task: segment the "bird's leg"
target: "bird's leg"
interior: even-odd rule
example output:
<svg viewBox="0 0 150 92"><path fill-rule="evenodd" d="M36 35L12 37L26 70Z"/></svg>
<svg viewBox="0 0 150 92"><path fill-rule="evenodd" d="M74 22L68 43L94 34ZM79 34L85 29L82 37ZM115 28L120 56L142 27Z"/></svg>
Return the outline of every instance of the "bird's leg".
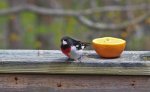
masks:
<svg viewBox="0 0 150 92"><path fill-rule="evenodd" d="M79 61L81 64L81 59L76 60Z"/></svg>
<svg viewBox="0 0 150 92"><path fill-rule="evenodd" d="M82 55L76 60L79 61L81 64L83 57L83 55Z"/></svg>
<svg viewBox="0 0 150 92"><path fill-rule="evenodd" d="M70 64L70 62L71 64L73 60L74 62L74 59L68 58L66 59L66 63Z"/></svg>
<svg viewBox="0 0 150 92"><path fill-rule="evenodd" d="M67 61L74 61L74 59L70 58L68 58Z"/></svg>

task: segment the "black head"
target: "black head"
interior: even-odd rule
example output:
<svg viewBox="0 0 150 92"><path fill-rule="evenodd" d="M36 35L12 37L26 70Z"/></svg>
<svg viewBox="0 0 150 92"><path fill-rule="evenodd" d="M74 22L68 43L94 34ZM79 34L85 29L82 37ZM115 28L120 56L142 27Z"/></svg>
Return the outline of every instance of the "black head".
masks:
<svg viewBox="0 0 150 92"><path fill-rule="evenodd" d="M70 45L71 47L72 42L72 38L71 38L67 36L63 37L61 39L61 45Z"/></svg>

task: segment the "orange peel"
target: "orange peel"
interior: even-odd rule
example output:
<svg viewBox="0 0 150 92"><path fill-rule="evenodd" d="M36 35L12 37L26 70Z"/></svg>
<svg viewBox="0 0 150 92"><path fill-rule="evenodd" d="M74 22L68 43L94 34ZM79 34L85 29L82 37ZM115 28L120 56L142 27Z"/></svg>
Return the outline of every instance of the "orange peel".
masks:
<svg viewBox="0 0 150 92"><path fill-rule="evenodd" d="M121 56L120 55L124 50L126 45L126 41L122 39L118 38L110 37L105 37L101 38L97 38L92 41L93 48L94 48L98 55L102 56L100 57L109 58L113 58Z"/></svg>

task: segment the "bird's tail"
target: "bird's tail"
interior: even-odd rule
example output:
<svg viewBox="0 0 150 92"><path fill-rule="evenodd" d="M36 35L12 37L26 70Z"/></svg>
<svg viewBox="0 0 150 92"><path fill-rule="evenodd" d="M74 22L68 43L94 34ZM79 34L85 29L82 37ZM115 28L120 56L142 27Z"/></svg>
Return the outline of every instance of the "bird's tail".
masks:
<svg viewBox="0 0 150 92"><path fill-rule="evenodd" d="M88 42L82 42L82 44L86 46L90 46L92 44Z"/></svg>

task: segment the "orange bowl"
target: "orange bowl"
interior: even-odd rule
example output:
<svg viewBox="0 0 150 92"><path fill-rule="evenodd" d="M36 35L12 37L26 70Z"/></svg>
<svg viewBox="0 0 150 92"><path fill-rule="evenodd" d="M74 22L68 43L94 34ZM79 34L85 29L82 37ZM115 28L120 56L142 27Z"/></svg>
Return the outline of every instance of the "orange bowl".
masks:
<svg viewBox="0 0 150 92"><path fill-rule="evenodd" d="M120 55L124 50L126 45L126 41L122 39L111 37L104 37L102 38L97 38L92 41L93 48L94 48L98 55L102 56L100 57L109 58L113 58L121 56Z"/></svg>

